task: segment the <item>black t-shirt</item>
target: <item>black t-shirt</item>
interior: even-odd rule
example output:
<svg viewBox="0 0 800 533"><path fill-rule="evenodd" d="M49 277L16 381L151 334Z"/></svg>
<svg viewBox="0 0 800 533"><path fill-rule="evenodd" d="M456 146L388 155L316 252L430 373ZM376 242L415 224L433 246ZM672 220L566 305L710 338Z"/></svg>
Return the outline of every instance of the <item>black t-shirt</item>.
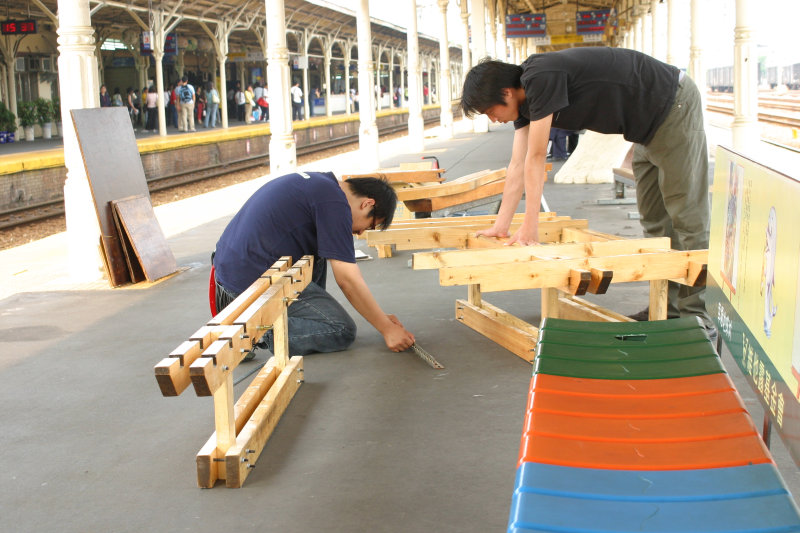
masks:
<svg viewBox="0 0 800 533"><path fill-rule="evenodd" d="M521 83L526 95L527 107L520 106L520 116L514 123L516 129L552 114L554 127L570 130L586 129L607 134L622 134L627 141L643 144L648 143L671 110L678 84L679 69L639 52L621 48L582 47L530 56L522 65Z"/></svg>
<svg viewBox="0 0 800 533"><path fill-rule="evenodd" d="M352 228L352 215L347 199L333 173L308 172L289 174L275 179L260 187L246 202L230 222L217 243L214 261L216 280L229 291L241 293L282 256L291 256L294 262L304 255L312 255L351 263L355 262Z"/></svg>

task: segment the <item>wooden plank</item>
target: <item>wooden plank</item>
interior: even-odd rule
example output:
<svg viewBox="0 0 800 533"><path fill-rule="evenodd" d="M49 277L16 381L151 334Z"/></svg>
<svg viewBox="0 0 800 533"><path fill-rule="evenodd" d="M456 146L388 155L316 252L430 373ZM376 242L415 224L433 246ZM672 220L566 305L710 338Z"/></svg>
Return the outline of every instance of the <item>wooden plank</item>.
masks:
<svg viewBox="0 0 800 533"><path fill-rule="evenodd" d="M504 187L504 179L499 181L495 181L466 191L453 194L433 196L434 197L411 200L403 200L407 209L412 212L430 212L469 203L478 200L501 195Z"/></svg>
<svg viewBox="0 0 800 533"><path fill-rule="evenodd" d="M148 195L139 195L110 202L116 212L135 253L147 280L153 282L177 271L177 263L157 220Z"/></svg>
<svg viewBox="0 0 800 533"><path fill-rule="evenodd" d="M475 231L491 227L491 223L486 225L474 225L451 227L439 227L387 230L383 232L370 232L367 238L367 243L372 246L380 244L394 244L397 250L436 248L465 248L471 240L475 238ZM562 230L566 227L584 227L588 225L588 221L581 219L571 219L567 220L557 220L539 221L539 236L540 242L559 242ZM519 222L512 222L509 232L515 231L519 226Z"/></svg>
<svg viewBox="0 0 800 533"><path fill-rule="evenodd" d="M100 237L107 267L110 284L115 287L129 282L130 278L113 217L111 201L138 195L150 196L137 144L126 108L105 108L71 109L71 114L93 199L100 229Z"/></svg>
<svg viewBox="0 0 800 533"><path fill-rule="evenodd" d="M217 449L224 453L235 443L236 433L235 428L234 405L234 396L232 374L228 374L224 384L215 391L213 397L214 403L216 445Z"/></svg>
<svg viewBox="0 0 800 533"><path fill-rule="evenodd" d="M266 443L289 404L303 381L303 357L294 355L280 374L237 437L236 442L227 452L225 457L226 485L231 488L240 488L256 463Z"/></svg>
<svg viewBox="0 0 800 533"><path fill-rule="evenodd" d="M236 403L234 407L235 429L238 435L276 379L278 374L274 364L275 359L271 358L259 372ZM225 469L219 467L224 461L224 453L217 448L216 432L215 431L198 453L196 457L198 484L201 488L212 488L218 479L225 479Z"/></svg>
<svg viewBox="0 0 800 533"><path fill-rule="evenodd" d="M707 250L681 251L670 250L659 252L629 255L557 259L549 259L537 261L449 267L439 269L440 284L444 286L459 285L480 284L483 292L488 292L549 287L563 287L569 284L568 274L571 269L580 269L589 270L593 268L613 271L612 283L686 278L689 261L703 262L707 261Z"/></svg>
<svg viewBox="0 0 800 533"><path fill-rule="evenodd" d="M560 318L558 301L560 297L561 293L560 289L553 287L543 287L541 290L541 316L551 318Z"/></svg>
<svg viewBox="0 0 800 533"><path fill-rule="evenodd" d="M117 211L112 202L112 214L117 233L120 238L120 245L128 268L128 272L132 283L138 283L147 279L140 262L136 256L135 251L121 221Z"/></svg>
<svg viewBox="0 0 800 533"><path fill-rule="evenodd" d="M439 184L400 189L396 191L399 201L404 202L408 206L410 202L419 200L453 196L470 192L492 183L502 183L506 175L506 168L491 171L487 169L464 176Z"/></svg>
<svg viewBox="0 0 800 533"><path fill-rule="evenodd" d="M530 330L518 327L510 319L511 315L496 308L488 312L484 307L488 304L484 303L482 307L474 306L464 300L456 300L456 319L500 345L526 361L532 362L535 356L535 350L538 334L532 334ZM508 316L509 320L503 320Z"/></svg>
<svg viewBox="0 0 800 533"><path fill-rule="evenodd" d="M585 294L592 279L591 273L589 270L579 269L570 269L568 277L569 281L568 290L564 291L574 295L581 295Z"/></svg>
<svg viewBox="0 0 800 533"><path fill-rule="evenodd" d="M165 358L155 365L154 372L163 396L176 396L182 393L191 383L190 366L201 356L202 352L212 344L225 330L225 326L211 326L205 325L189 336L189 340L182 343Z"/></svg>
<svg viewBox="0 0 800 533"><path fill-rule="evenodd" d="M364 174L344 174L341 180L346 180L352 178L375 177L387 180L392 183L424 183L428 182L441 183L446 179L441 174L446 170L442 169L386 169Z"/></svg>

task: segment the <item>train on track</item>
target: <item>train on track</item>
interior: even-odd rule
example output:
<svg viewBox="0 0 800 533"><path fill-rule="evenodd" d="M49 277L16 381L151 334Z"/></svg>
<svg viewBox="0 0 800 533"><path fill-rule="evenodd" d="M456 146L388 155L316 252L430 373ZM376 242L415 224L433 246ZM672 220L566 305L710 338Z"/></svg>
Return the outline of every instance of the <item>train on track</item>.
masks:
<svg viewBox="0 0 800 533"><path fill-rule="evenodd" d="M779 66L764 67L759 69L759 86L774 88L781 84L786 86L789 90L800 90L800 62L789 65L778 67ZM706 83L709 89L718 92L733 92L734 80L734 66L724 66L712 68L707 70Z"/></svg>

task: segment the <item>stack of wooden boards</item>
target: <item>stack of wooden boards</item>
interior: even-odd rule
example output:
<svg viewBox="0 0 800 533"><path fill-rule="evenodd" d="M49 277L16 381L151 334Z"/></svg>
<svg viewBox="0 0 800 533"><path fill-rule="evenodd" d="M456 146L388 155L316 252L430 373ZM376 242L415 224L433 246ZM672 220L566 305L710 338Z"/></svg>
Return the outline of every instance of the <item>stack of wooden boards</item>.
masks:
<svg viewBox="0 0 800 533"><path fill-rule="evenodd" d="M696 317L689 317L667 321L603 324L546 318L542 323L533 376L531 382L508 527L508 533L577 531L586 532L777 532L800 531L800 515L742 401Z"/></svg>
<svg viewBox="0 0 800 533"><path fill-rule="evenodd" d="M225 479L227 487L240 488L255 464L268 439L303 380L303 358L299 356L289 358L287 308L310 282L313 269L313 256L305 256L292 265L289 257L282 257L244 292L154 367L155 377L164 396L177 396L192 384L198 396L214 396L215 432L196 455L198 484L202 488L212 488L218 479ZM233 371L268 329L273 333L274 355L259 372L239 399L234 404Z"/></svg>

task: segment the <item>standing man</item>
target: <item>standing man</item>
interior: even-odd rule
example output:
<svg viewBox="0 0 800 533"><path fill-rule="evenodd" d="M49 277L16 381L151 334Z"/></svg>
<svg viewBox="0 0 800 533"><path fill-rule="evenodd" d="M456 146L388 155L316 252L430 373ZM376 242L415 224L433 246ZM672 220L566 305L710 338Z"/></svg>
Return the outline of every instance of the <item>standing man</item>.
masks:
<svg viewBox="0 0 800 533"><path fill-rule="evenodd" d="M302 106L303 92L299 86L299 82L295 82L290 90L291 94L293 117L293 121L302 120L303 113L302 112Z"/></svg>
<svg viewBox="0 0 800 533"><path fill-rule="evenodd" d="M183 128L183 131L196 131L194 115L195 99L195 92L193 86L188 83L188 77L182 76L181 84L177 89L180 105L180 124L179 129Z"/></svg>
<svg viewBox="0 0 800 533"><path fill-rule="evenodd" d="M506 236L515 209L525 191L525 215L522 225L508 242L528 245L538 242L538 216L545 177L545 159L551 126L574 131L586 129L609 134L620 134L635 144L633 161L638 207L644 232L647 237L669 236L674 250L707 249L709 240L708 159L700 96L694 82L675 67L633 50L615 48L583 47L530 56L521 66L484 59L469 72L464 83L461 106L467 117L483 112L494 122L514 122L515 134L500 211L493 228L479 233L489 236ZM694 315L700 316L714 341L716 331L705 309L704 289L669 283L669 316ZM644 312L637 318L648 319Z"/></svg>
<svg viewBox="0 0 800 533"><path fill-rule="evenodd" d="M305 255L314 255L312 281L288 309L289 347L292 354L303 355L316 352L331 352L345 350L355 339L356 325L341 305L326 291L327 263L330 263L335 280L350 303L383 336L386 346L393 351L404 351L414 343L414 336L406 330L396 317L383 312L368 288L355 261L352 236L377 227L385 230L391 223L396 205L396 195L387 181L374 178L353 178L342 183L331 172L300 172L279 177L265 184L250 197L230 222L217 243L214 256L216 308L220 311L246 289L281 256L291 256L294 261ZM272 333L268 332L262 340L271 351L273 347Z"/></svg>

